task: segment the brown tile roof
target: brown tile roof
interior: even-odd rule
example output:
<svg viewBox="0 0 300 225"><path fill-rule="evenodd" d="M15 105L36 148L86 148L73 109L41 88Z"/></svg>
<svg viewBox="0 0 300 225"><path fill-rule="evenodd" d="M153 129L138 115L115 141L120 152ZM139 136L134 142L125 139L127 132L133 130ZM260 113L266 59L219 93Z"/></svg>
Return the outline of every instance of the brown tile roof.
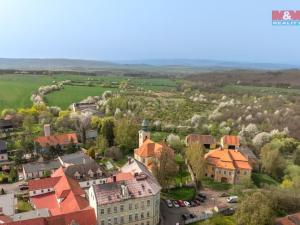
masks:
<svg viewBox="0 0 300 225"><path fill-rule="evenodd" d="M240 153L239 151L235 150L227 149L223 149L219 148L219 149L212 150L208 152L205 156L205 160L206 159L208 163L220 168L229 169L233 169L231 170L237 169L241 169L252 170L252 168L247 158Z"/></svg>
<svg viewBox="0 0 300 225"><path fill-rule="evenodd" d="M78 141L76 133L70 133L68 134L55 135L47 136L41 136L35 139L35 142L39 143L42 147L46 147L47 145L51 146L55 146L59 144L60 145L66 145L71 143L72 142L77 145Z"/></svg>
<svg viewBox="0 0 300 225"><path fill-rule="evenodd" d="M238 146L240 145L240 138L238 136L226 135L222 137L223 143L224 144Z"/></svg>
<svg viewBox="0 0 300 225"><path fill-rule="evenodd" d="M196 142L199 142L203 144L215 144L216 142L213 136L211 135L192 134L191 134L186 137L186 143L189 144Z"/></svg>

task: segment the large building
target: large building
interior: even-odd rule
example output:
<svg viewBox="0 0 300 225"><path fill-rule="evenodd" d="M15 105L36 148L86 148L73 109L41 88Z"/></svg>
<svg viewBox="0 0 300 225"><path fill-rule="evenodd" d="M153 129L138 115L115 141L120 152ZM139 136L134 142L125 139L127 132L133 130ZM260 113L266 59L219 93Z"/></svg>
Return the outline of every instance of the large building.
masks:
<svg viewBox="0 0 300 225"><path fill-rule="evenodd" d="M142 163L132 159L120 170L126 174L131 173L132 177L127 175L127 179L123 180L119 180L115 178L111 181L107 183L92 186L89 190L89 199L91 207L95 209L97 220L99 225L120 224L137 225L135 224L144 225L155 225L159 223L160 207L160 192L161 188L155 179Z"/></svg>
<svg viewBox="0 0 300 225"><path fill-rule="evenodd" d="M203 145L204 148L209 149L215 149L216 147L216 142L215 138L211 135L192 134L191 134L187 136L185 141L187 146L188 146L194 143L198 143L202 145Z"/></svg>
<svg viewBox="0 0 300 225"><path fill-rule="evenodd" d="M89 208L89 204L85 196L86 192L82 189L77 181L65 175L63 168L60 168L52 174L50 178L46 178L38 180L29 180L29 192L30 200L33 205L36 209L48 208L52 216L53 215L57 215L69 213L84 210Z"/></svg>
<svg viewBox="0 0 300 225"><path fill-rule="evenodd" d="M207 160L206 176L212 178L216 181L234 184L239 183L243 177L251 177L252 168L247 158L240 152L236 150L219 148L214 150L209 151L205 156L206 162Z"/></svg>

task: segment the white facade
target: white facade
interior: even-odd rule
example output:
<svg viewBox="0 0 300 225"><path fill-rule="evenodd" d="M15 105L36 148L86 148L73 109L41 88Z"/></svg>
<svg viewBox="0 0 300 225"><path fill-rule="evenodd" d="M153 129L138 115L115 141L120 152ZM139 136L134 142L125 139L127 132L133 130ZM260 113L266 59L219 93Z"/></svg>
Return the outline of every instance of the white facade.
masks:
<svg viewBox="0 0 300 225"><path fill-rule="evenodd" d="M141 146L144 142L146 139L150 139L150 133L149 131L139 130L139 147L141 147Z"/></svg>

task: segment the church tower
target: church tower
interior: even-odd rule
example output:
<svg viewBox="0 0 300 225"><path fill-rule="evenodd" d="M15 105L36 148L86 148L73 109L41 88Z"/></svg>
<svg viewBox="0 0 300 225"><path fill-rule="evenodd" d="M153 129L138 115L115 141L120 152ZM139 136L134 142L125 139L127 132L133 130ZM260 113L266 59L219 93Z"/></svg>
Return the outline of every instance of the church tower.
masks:
<svg viewBox="0 0 300 225"><path fill-rule="evenodd" d="M150 135L149 126L148 122L144 119L142 123L141 131L140 129L139 132L139 147L143 144L146 139L150 139Z"/></svg>

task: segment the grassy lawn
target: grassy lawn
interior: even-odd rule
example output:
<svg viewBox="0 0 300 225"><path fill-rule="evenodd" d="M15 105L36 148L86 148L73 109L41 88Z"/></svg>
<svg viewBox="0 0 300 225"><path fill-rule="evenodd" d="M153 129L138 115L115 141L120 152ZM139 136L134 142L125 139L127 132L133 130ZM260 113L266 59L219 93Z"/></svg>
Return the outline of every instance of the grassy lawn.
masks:
<svg viewBox="0 0 300 225"><path fill-rule="evenodd" d="M111 89L98 86L88 87L90 86L68 86L66 85L62 90L50 93L46 97L47 104L62 107L60 108L65 109L73 103L76 102L80 101L89 96L101 96L103 92L107 90L111 90Z"/></svg>
<svg viewBox="0 0 300 225"><path fill-rule="evenodd" d="M220 215L212 217L209 221L209 225L236 225L234 216L218 216ZM207 222L205 221L201 221L203 222L194 223L191 225L196 225L207 224Z"/></svg>
<svg viewBox="0 0 300 225"><path fill-rule="evenodd" d="M263 187L264 185L264 184L277 186L278 185L280 184L274 179L268 175L267 174L253 173L252 174L252 179L254 183L257 187Z"/></svg>
<svg viewBox="0 0 300 225"><path fill-rule="evenodd" d="M162 192L161 196L165 199L180 200L192 200L195 196L196 192L195 188L191 187L177 187L179 188L174 188L169 190L165 192Z"/></svg>
<svg viewBox="0 0 300 225"><path fill-rule="evenodd" d="M209 188L213 190L220 191L224 191L229 190L232 186L233 185L225 183L217 182L216 182L212 179L208 178L204 178L202 181L203 186L207 188Z"/></svg>
<svg viewBox="0 0 300 225"><path fill-rule="evenodd" d="M33 210L32 206L27 202L21 199L18 199L17 208L19 213L20 212L25 212Z"/></svg>

